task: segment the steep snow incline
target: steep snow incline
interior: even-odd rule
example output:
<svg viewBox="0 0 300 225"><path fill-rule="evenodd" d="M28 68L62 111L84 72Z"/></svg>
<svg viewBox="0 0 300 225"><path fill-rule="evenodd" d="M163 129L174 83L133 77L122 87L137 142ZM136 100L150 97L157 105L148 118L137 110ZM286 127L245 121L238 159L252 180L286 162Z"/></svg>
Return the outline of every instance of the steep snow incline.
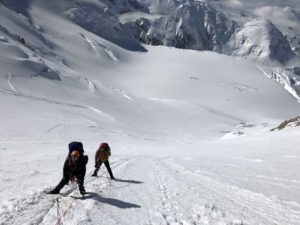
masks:
<svg viewBox="0 0 300 225"><path fill-rule="evenodd" d="M98 178L91 177L89 172L86 178L86 187L88 191L85 200L81 200L75 184L70 184L59 196L47 196L39 191L9 202L5 202L0 209L2 224L18 224L25 220L35 224L54 224L59 221L65 224L162 224L166 223L183 224L229 224L233 225L250 224L299 224L300 214L300 205L298 201L300 197L297 193L300 184L298 180L293 180L296 171L288 169L297 159L290 157L293 151L289 150L282 154L268 152L273 156L281 158L274 160L270 156L259 159L254 158L259 149L253 145L251 140L244 139L245 143L252 145L243 149L245 153L235 150L228 150L236 144L221 143L223 152L232 152L233 158L225 155L221 156L215 146L213 151L218 156L206 153L205 148L212 147L211 145L201 146L203 148L188 154L172 149L173 156L161 157L145 155L119 158L115 156L111 163L115 175L117 179L113 181L108 179L105 169L100 170ZM31 179L40 179L44 176L37 172L31 175ZM56 198L59 198L59 205L55 202ZM263 140L257 139L263 145ZM280 169L285 168L285 173ZM183 156L174 156L178 154Z"/></svg>
<svg viewBox="0 0 300 225"><path fill-rule="evenodd" d="M35 0L22 2L10 1L26 18L0 4L0 106L0 151L3 159L0 166L0 224L57 224L57 206L54 200L59 197L59 214L63 216L62 223L67 224L265 224L299 224L300 205L299 150L294 146L299 146L299 126L279 132L268 132L284 119L296 116L300 110L300 106L293 96L276 83L264 76L274 71L268 67L257 67L243 59L226 56L211 52L201 52L164 47L142 46L148 52L137 52L129 51L97 35L89 26L94 24L95 20L85 21L75 21L86 4L97 4L95 11L99 12L100 1L75 1L80 10L74 9L73 1L54 1ZM62 196L47 196L43 193L59 181L68 143L75 140L82 141L90 159L86 180L87 198L83 201L68 196L78 197L77 188L71 185L62 191ZM91 177L95 149L104 141L110 143L112 150L111 164L117 180L107 180L105 168L101 168L101 176L96 179ZM295 75L294 80L284 80L287 85L299 86ZM124 0L127 14L134 6ZM162 7L154 13L163 14ZM111 6L110 1L102 1L107 5ZM71 19L71 10L75 17Z"/></svg>

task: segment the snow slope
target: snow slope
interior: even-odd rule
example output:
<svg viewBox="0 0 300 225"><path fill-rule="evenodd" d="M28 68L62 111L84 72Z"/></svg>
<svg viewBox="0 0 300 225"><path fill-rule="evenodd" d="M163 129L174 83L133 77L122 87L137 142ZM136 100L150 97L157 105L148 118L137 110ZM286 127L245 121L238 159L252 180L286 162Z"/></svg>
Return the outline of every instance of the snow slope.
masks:
<svg viewBox="0 0 300 225"><path fill-rule="evenodd" d="M0 150L3 159L0 165L0 224L294 224L299 224L300 219L299 172L299 151L295 146L299 145L299 126L273 132L268 131L284 120L298 115L300 107L295 98L278 84L264 75L265 67L261 68L243 59L221 55L217 53L161 47L142 46L127 37L120 37L124 45L91 31L74 19L70 18L69 1L35 1L26 1L21 5L14 1L20 14L0 4L0 106ZM71 185L63 189L60 196L46 196L43 191L55 186L61 177L62 164L66 156L67 144L74 140L82 141L90 159L85 185L88 193L85 200L70 198L79 196L77 189ZM98 178L91 178L94 153L100 142L109 142L112 148L111 164L117 180L110 181L104 168ZM58 222L58 213L64 217ZM59 210L57 203L55 198L59 198ZM133 45L135 51L129 51Z"/></svg>

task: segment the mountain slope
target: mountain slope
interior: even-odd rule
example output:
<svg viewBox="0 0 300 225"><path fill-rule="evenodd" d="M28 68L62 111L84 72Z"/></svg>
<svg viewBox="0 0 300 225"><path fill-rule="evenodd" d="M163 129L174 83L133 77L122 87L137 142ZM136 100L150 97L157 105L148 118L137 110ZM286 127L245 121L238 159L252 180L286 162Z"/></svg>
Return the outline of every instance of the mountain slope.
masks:
<svg viewBox="0 0 300 225"><path fill-rule="evenodd" d="M283 120L297 116L300 107L294 96L265 75L277 69L276 78L280 80L279 74L287 73L286 87L297 87L297 79L293 69L272 68L267 65L256 65L242 58L223 55L213 52L188 50L159 46L142 45L128 35L112 37L126 31L124 25L114 24L112 33L109 25L116 22L121 14L126 22L137 15L134 10L139 9L138 15L148 14L148 19L158 19L159 14L165 12L173 1L123 1L115 5L110 1L33 1L4 1L0 6L0 108L0 151L4 160L0 163L0 200L0 224L56 224L59 218L57 212L64 215L61 222L65 224L165 224L299 224L300 215L299 176L299 152L295 146L299 146L299 127L277 132L268 132ZM43 192L56 185L61 177L62 165L67 153L67 144L73 140L82 141L89 159L85 184L88 193L85 200L73 199L69 195L79 197L74 183L64 188L61 196L47 196ZM105 168L101 168L100 177L95 179L90 176L94 165L94 152L101 142L109 142L112 148L111 162L116 181L107 180ZM101 13L105 13L105 7L112 7L106 11L110 16L101 18ZM157 14L149 16L147 9L153 10ZM54 200L59 197L59 209ZM294 82L288 83L293 75ZM88 15L90 9L93 13Z"/></svg>

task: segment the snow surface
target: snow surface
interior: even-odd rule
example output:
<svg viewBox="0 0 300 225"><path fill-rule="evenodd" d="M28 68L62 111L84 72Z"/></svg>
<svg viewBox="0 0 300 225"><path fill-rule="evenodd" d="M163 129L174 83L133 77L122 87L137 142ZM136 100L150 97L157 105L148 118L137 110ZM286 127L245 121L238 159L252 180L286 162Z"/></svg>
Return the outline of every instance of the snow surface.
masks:
<svg viewBox="0 0 300 225"><path fill-rule="evenodd" d="M281 131L269 132L284 120L297 116L300 109L298 100L277 83L265 76L264 71L271 68L260 67L243 59L205 51L183 50L165 47L141 46L141 51L129 51L85 29L69 18L63 6L57 0L48 5L46 1L38 1L32 4L22 16L0 4L0 107L0 151L3 159L0 165L0 224L173 224L287 224L296 225L300 223L299 127L291 127ZM63 163L66 156L68 143L75 140L83 142L86 153L90 157L85 184L87 195L85 200L75 199L80 196L73 184L64 188L59 196L44 195L44 191L53 187L61 180ZM110 143L112 150L111 164L116 180L109 180L105 168L101 168L99 178L92 178L94 152L103 141ZM57 212L64 217L58 222ZM19 37L24 37L25 43L21 43ZM25 18L27 12L31 19ZM59 210L56 202L59 198Z"/></svg>

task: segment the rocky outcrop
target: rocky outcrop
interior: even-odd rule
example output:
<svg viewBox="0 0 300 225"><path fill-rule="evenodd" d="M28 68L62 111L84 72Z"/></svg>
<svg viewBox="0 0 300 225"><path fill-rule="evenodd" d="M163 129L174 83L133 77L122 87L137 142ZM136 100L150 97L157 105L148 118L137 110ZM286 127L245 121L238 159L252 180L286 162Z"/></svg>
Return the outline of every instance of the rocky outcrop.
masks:
<svg viewBox="0 0 300 225"><path fill-rule="evenodd" d="M297 117L287 120L286 120L279 125L275 128L274 128L269 131L276 131L286 129L288 127L293 127L300 126L300 116L297 116Z"/></svg>
<svg viewBox="0 0 300 225"><path fill-rule="evenodd" d="M162 45L185 49L204 50L213 51L229 55L234 55L265 62L272 61L278 63L285 64L294 57L298 46L296 38L292 48L288 39L271 21L265 20L254 19L250 17L241 22L234 21L224 14L221 8L217 10L210 1L182 0L75 0L56 0L58 5L65 5L65 15L73 21L84 28L126 49L131 50L145 51L141 43L153 45ZM43 0L26 0L22 4L15 0L3 0L12 8L16 8L16 11L24 14L30 2L35 1L45 1ZM129 14L131 13L141 14L133 19L127 20L121 24L120 19L121 15ZM154 19L152 15L158 15Z"/></svg>
<svg viewBox="0 0 300 225"><path fill-rule="evenodd" d="M260 59L264 61L271 59L277 61L281 63L285 63L291 59L295 55L292 50L286 37L276 28L272 22L265 20L253 20L237 28L234 33L227 45L227 54L229 54L246 57L254 60Z"/></svg>
<svg viewBox="0 0 300 225"><path fill-rule="evenodd" d="M134 0L102 0L97 3L85 1L78 1L73 4L65 11L65 15L73 21L85 29L90 31L96 34L101 37L106 39L117 45L129 50L136 51L147 51L140 44L136 39L132 38L119 22L118 15L125 12L142 9L142 6L138 4L138 2Z"/></svg>
<svg viewBox="0 0 300 225"><path fill-rule="evenodd" d="M178 6L175 11L154 21L151 21L144 18L139 19L136 21L127 23L126 25L136 38L147 44L171 46L185 49L204 50L208 50L220 52L223 52L223 48L234 32L236 25L236 23L227 19L223 14L210 7L207 3L197 2L186 2ZM173 8L174 4L170 7Z"/></svg>
<svg viewBox="0 0 300 225"><path fill-rule="evenodd" d="M222 12L218 11L208 3L189 0L156 0L149 8L154 12L162 15L159 19L152 20L145 18L139 18L135 21L131 21L124 24L128 32L143 43L153 45L163 45L186 49L203 50L213 51L230 55L234 55L262 61L275 61L283 64L287 62L295 56L288 40L273 23L267 20L253 20L245 23L237 22L226 17Z"/></svg>

